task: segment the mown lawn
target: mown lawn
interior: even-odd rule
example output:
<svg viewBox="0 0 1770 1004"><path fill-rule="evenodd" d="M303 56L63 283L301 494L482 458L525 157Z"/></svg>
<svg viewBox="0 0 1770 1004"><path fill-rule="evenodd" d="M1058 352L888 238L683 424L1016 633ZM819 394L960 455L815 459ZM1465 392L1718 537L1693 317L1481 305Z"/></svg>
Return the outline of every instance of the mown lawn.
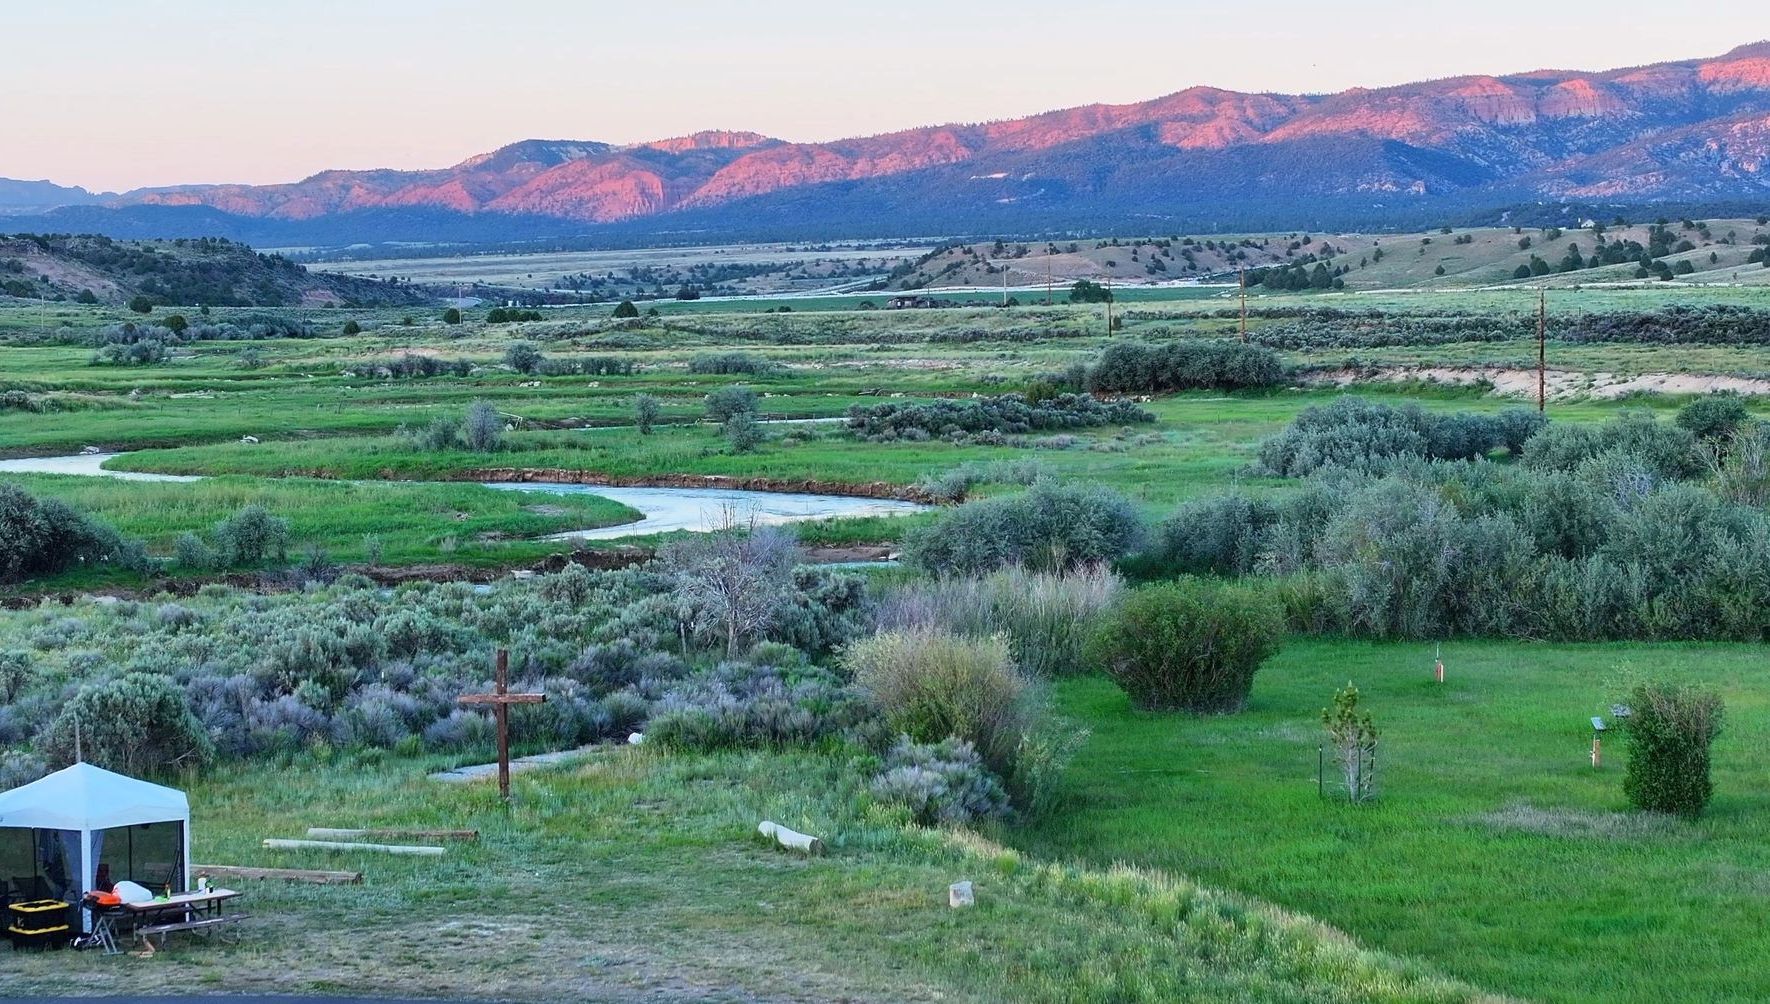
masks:
<svg viewBox="0 0 1770 1004"><path fill-rule="evenodd" d="M371 757L227 769L191 786L196 862L361 870L361 887L248 882L240 908L252 914L238 947L181 942L151 961L63 952L4 956L5 993L349 993L541 1000L700 1001L1261 1002L1451 1002L1489 999L1416 963L1365 951L1322 925L1168 876L1042 863L978 838L916 830L864 800L859 773L837 754L761 753L698 756L619 746L574 766L516 776L513 809L499 807L494 784L443 785L422 777L438 760ZM258 843L267 836L301 836L310 825L475 827L481 842L450 847L442 859L264 851ZM828 840L829 853L810 860L762 844L753 829L768 817ZM946 886L963 878L976 883L977 907L949 909Z"/></svg>
<svg viewBox="0 0 1770 1004"><path fill-rule="evenodd" d="M1548 1001L1761 1001L1770 982L1770 932L1763 924L1770 893L1770 800L1765 751L1770 748L1770 674L1756 645L1454 643L1444 647L1447 683L1431 682L1432 645L1296 640L1262 670L1245 714L1205 719L1136 712L1113 684L1098 678L1068 680L1055 688L1060 707L1093 733L1065 782L1073 800L1067 810L1012 840L1026 851L1101 864L1124 862L1182 873L1306 912L1385 950L1416 957L1488 989ZM1725 693L1728 723L1715 749L1715 800L1704 819L1691 823L1630 812L1621 789L1627 746L1612 733L1602 770L1589 765L1590 716L1603 715L1631 677L1662 677L1711 683ZM1364 808L1322 802L1315 786L1321 710L1347 680L1356 681L1380 730L1380 802Z"/></svg>

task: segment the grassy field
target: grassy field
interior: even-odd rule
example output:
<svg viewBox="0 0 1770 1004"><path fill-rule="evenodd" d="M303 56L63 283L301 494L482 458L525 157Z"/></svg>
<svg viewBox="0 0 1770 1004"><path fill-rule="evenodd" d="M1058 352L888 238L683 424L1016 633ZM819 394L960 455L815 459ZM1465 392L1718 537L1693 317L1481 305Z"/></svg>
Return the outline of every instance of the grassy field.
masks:
<svg viewBox="0 0 1770 1004"><path fill-rule="evenodd" d="M1473 999L1471 987L1540 1000L1747 1000L1770 979L1760 918L1770 867L1761 836L1770 801L1749 758L1770 739L1766 680L1751 647L1465 643L1446 650L1450 682L1434 688L1423 647L1297 640L1261 674L1248 713L1214 720L1140 714L1101 679L1066 680L1053 688L1061 710L1093 732L1068 779L1069 804L1036 825L979 838L914 830L860 798L855 765L819 752L670 756L626 748L519 780L517 808L504 813L484 787L439 787L421 779L437 758L310 751L287 763L225 768L193 784L199 858L246 864L339 865L369 872L364 888L254 887L255 929L239 949L186 948L148 966L82 956L20 957L12 991L83 989L481 994L489 972L515 997L604 996L614 1000L1392 1001ZM496 468L554 469L641 480L688 474L903 486L969 461L1037 459L1065 478L1116 487L1156 516L1182 500L1243 482L1257 443L1338 389L1166 395L1147 404L1157 423L1010 446L858 442L833 424L775 426L755 453L736 453L699 415L709 390L741 381L758 389L768 418L828 417L883 400L1001 393L1099 353L1108 343L1099 307L900 311L816 310L796 299L793 314L759 314L769 304L663 303L658 317L616 327L604 307L559 310L532 324L448 326L421 311L292 311L326 337L186 345L165 365L89 366L85 333L128 318L112 310L55 306L0 311L4 383L43 408L0 410L0 456L67 453L86 445L136 451L116 467L214 476L197 484L126 483L29 474L8 479L92 513L165 554L175 538L257 502L292 520L294 550L317 544L339 563L364 561L373 534L386 564L523 565L563 546L536 539L550 532L630 520L632 511L593 496L525 497L463 483ZM1602 713L1633 668L1710 681L1726 692L1731 722L1717 749L1717 802L1701 823L1671 823L1623 811L1619 754L1600 772L1586 762L1589 716ZM1319 709L1348 678L1360 684L1384 734L1381 802L1359 810L1320 802L1314 788ZM487 839L438 862L271 855L257 841L321 825L479 826ZM1770 348L1550 343L1553 364L1586 373L1770 374ZM1220 289L1126 292L1121 337L1210 337L1234 330ZM1527 313L1530 297L1513 289L1259 297L1260 306ZM515 426L498 453L422 450L395 431L461 412L487 399ZM1556 293L1551 316L1679 303L1770 306L1763 290L1667 288ZM1535 346L1515 341L1359 350L1362 367L1529 366ZM629 376L529 376L499 365L505 347L534 340L551 359L614 355L635 364ZM1519 400L1418 381L1360 387L1370 397L1438 409L1499 410ZM830 840L829 857L801 862L753 842L758 819L772 817ZM468 376L380 380L366 366L409 352L473 362ZM805 525L808 543L896 540L912 522L874 519ZM1556 421L1598 421L1631 406L1669 413L1677 397L1555 401ZM778 368L760 377L691 375L694 354L732 349L767 358ZM625 426L637 391L662 397L667 425L646 437ZM980 883L976 911L948 911L943 889L961 877ZM1337 368L1354 352L1288 352L1292 364ZM49 582L50 589L99 585L88 573Z"/></svg>
<svg viewBox="0 0 1770 1004"><path fill-rule="evenodd" d="M362 887L249 883L241 908L251 913L238 947L180 943L149 963L88 953L21 954L7 959L6 993L332 993L668 1002L704 1001L1257 1002L1450 1002L1488 999L1422 965L1366 951L1320 924L1161 873L1049 863L970 836L906 828L894 814L862 809L854 772L836 758L814 754L664 755L617 747L576 766L517 776L513 808L502 809L491 784L444 785L424 780L425 760L316 760L219 773L191 787L196 861L361 870ZM261 837L302 835L308 825L475 827L483 838L436 859L264 852ZM809 860L762 845L753 828L767 817L825 838L830 853ZM962 878L976 883L978 906L962 911L947 907L947 885Z"/></svg>
<svg viewBox="0 0 1770 1004"><path fill-rule="evenodd" d="M1444 647L1447 682L1432 683L1432 646L1296 640L1261 670L1246 713L1207 719L1135 712L1119 690L1100 678L1066 681L1057 688L1061 707L1093 734L1064 783L1073 801L1066 812L1010 839L1026 851L1100 865L1122 863L1185 874L1307 912L1388 950L1418 958L1489 989L1543 1001L1755 1001L1770 982L1770 938L1759 921L1770 880L1770 852L1762 838L1770 809L1759 753L1770 743L1770 681L1754 646L1455 644ZM1613 741L1602 770L1589 765L1590 716L1603 715L1630 676L1651 674L1715 685L1725 696L1729 718L1715 750L1715 801L1696 824L1634 813L1621 794L1625 744ZM1378 803L1358 808L1319 800L1316 779L1321 709L1347 680L1355 681L1381 732Z"/></svg>
<svg viewBox="0 0 1770 1004"><path fill-rule="evenodd" d="M114 481L74 475L9 475L7 479L40 496L57 498L116 527L124 535L142 539L154 554L169 555L177 537L186 532L201 533L248 505L257 504L288 520L296 557L307 546L319 547L333 562L367 562L372 541L385 565L405 565L437 560L464 566L510 565L534 561L560 549L559 544L536 539L552 533L614 525L639 519L640 512L598 496L577 494L538 497L464 484L361 483L294 478L273 480L226 476L192 483ZM70 582L129 581L129 576L117 572L98 579L89 574L75 575Z"/></svg>

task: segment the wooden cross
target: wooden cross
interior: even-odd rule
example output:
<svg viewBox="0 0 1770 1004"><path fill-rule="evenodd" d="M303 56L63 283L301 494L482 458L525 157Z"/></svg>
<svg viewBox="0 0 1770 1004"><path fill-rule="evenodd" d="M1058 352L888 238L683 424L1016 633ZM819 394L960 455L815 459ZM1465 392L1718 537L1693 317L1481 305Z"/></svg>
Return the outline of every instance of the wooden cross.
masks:
<svg viewBox="0 0 1770 1004"><path fill-rule="evenodd" d="M508 688L508 650L498 649L496 656L495 688L493 693L461 695L457 700L460 705L492 705L497 731L498 761L498 779L501 798L508 801L510 773L508 711L510 705L542 703L547 699L543 693L509 693Z"/></svg>

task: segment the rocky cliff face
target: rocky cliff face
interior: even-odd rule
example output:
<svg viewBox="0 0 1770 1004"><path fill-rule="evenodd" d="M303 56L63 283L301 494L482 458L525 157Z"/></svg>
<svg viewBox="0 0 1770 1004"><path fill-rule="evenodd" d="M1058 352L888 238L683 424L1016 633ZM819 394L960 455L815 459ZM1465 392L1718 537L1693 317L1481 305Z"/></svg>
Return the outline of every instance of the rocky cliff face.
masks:
<svg viewBox="0 0 1770 1004"><path fill-rule="evenodd" d="M1555 197L1664 198L1770 193L1766 146L1770 109L1770 43L1758 43L1719 57L1602 72L1540 71L1510 76L1467 77L1321 96L1246 94L1201 87L1132 105L1093 105L991 124L936 127L827 143L788 143L747 132L711 131L629 147L578 141L524 141L436 171L329 171L289 185L199 186L128 193L115 204L205 205L237 215L302 220L377 207L429 207L461 213L531 214L596 224L724 204L836 182L865 182L964 167L975 179L1012 175L1033 185L1032 193L1109 197L1112 184L1149 187L1151 178L1125 179L1123 167L1134 160L1160 170L1159 150L1231 154L1236 167L1264 180L1268 196L1381 193L1426 196L1453 187L1503 186L1507 192ZM1294 185L1303 153L1332 142L1353 150L1357 141L1384 143L1379 162L1338 164L1306 186ZM1039 187L1040 153L1063 152L1063 166ZM1175 201L1187 199L1189 178L1177 175L1163 180Z"/></svg>

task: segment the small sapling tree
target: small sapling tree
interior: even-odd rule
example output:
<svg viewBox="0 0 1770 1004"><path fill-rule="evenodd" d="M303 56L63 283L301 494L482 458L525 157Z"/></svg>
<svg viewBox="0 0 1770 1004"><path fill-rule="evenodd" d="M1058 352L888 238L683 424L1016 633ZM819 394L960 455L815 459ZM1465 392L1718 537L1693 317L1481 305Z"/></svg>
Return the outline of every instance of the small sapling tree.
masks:
<svg viewBox="0 0 1770 1004"><path fill-rule="evenodd" d="M1356 687L1350 682L1334 694L1331 706L1322 710L1322 721L1328 737L1327 751L1331 767L1338 773L1349 801L1356 804L1371 800L1375 795L1375 756L1378 734L1370 715L1360 709L1360 696Z"/></svg>
<svg viewBox="0 0 1770 1004"><path fill-rule="evenodd" d="M633 400L633 409L635 426L641 435L650 435L661 413L661 406L659 400L651 394L636 394Z"/></svg>

